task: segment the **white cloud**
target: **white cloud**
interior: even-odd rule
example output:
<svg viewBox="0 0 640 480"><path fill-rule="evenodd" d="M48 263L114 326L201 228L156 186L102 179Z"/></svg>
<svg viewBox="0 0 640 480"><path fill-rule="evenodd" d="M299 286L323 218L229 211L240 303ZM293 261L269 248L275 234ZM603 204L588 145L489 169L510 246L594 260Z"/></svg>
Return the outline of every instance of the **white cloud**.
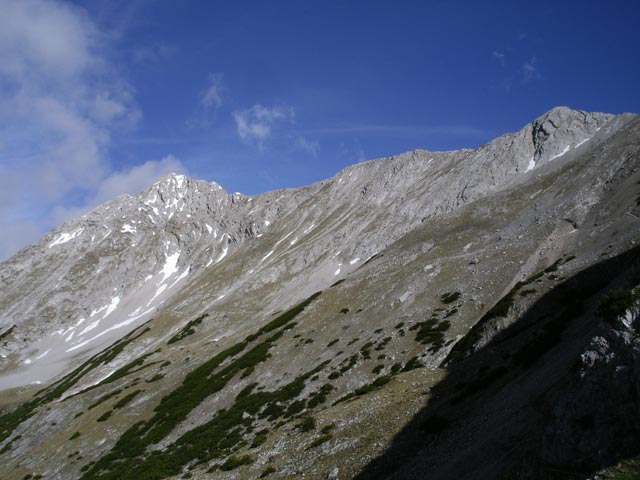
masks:
<svg viewBox="0 0 640 480"><path fill-rule="evenodd" d="M236 125L237 132L241 140L245 143L255 145L261 148L264 146L266 141L270 138L275 127L284 123L292 123L295 118L295 113L293 108L289 106L279 106L267 107L257 104L247 109L235 111L232 115Z"/></svg>
<svg viewBox="0 0 640 480"><path fill-rule="evenodd" d="M540 78L540 74L536 64L537 59L534 55L531 59L523 64L521 70L523 83L527 83L535 79Z"/></svg>
<svg viewBox="0 0 640 480"><path fill-rule="evenodd" d="M209 84L205 90L200 93L200 100L205 112L207 112L218 109L222 105L224 88L223 83L223 75L219 73L209 75Z"/></svg>
<svg viewBox="0 0 640 480"><path fill-rule="evenodd" d="M294 143L294 148L308 153L315 157L316 157L320 149L320 145L318 141L314 140L310 140L304 137L296 137Z"/></svg>
<svg viewBox="0 0 640 480"><path fill-rule="evenodd" d="M181 167L175 159L152 162L115 174L109 162L108 151L112 135L120 130L133 128L142 116L135 103L133 90L109 59L109 36L100 31L81 7L56 0L0 0L0 154L0 230L11 233L0 237L0 258L5 257L34 240L61 219L90 207L120 192L116 187L118 180L131 187L143 181L153 181L152 175L169 167Z"/></svg>
<svg viewBox="0 0 640 480"><path fill-rule="evenodd" d="M492 58L500 63L501 66L504 67L506 63L506 55L503 53L497 51L493 51L492 54Z"/></svg>

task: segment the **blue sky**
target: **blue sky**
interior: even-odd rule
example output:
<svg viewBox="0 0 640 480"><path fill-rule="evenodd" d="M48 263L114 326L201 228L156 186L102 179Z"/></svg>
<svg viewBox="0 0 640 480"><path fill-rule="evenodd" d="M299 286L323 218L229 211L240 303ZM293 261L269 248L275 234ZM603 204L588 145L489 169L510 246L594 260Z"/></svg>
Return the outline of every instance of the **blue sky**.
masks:
<svg viewBox="0 0 640 480"><path fill-rule="evenodd" d="M0 258L6 257L60 223L122 193L136 193L161 175L174 170L221 183L227 190L253 194L275 188L301 186L330 176L349 164L418 148L436 150L475 147L507 131L514 131L555 105L602 112L640 112L640 44L637 33L640 3L632 1L321 1L124 1L0 0L0 226L5 234L0 241Z"/></svg>

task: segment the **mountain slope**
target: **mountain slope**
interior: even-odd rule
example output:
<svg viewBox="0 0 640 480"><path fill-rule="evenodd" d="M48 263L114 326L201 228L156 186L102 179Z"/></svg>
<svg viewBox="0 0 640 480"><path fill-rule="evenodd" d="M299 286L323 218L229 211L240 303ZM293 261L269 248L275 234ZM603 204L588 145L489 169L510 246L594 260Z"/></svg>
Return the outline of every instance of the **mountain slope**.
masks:
<svg viewBox="0 0 640 480"><path fill-rule="evenodd" d="M638 241L638 175L640 120L637 116L594 114L557 107L515 133L508 134L474 150L447 152L417 151L351 166L331 179L300 189L275 191L252 197L226 193L220 186L171 174L138 195L120 198L60 227L0 266L2 356L0 388L22 387L5 391L6 414L0 419L3 463L0 474L10 478L31 473L53 478L164 478L189 470L195 478L253 478L272 469L277 477L349 478L357 474L421 409L442 380L452 360L467 362L494 341L495 335L514 324L562 281L603 260L631 249ZM34 397L29 382L59 379ZM601 449L599 461L606 463L616 455ZM501 297L499 314L486 318ZM455 454L442 445L443 456ZM599 297L607 283L592 294Z"/></svg>

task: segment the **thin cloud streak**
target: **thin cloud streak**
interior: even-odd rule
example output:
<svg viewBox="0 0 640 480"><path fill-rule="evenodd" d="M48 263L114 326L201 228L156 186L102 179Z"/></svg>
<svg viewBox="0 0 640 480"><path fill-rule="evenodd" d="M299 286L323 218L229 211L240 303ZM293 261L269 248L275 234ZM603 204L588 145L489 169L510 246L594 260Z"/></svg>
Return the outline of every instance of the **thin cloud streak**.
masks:
<svg viewBox="0 0 640 480"><path fill-rule="evenodd" d="M443 135L483 137L491 133L479 128L467 126L455 126L457 125L430 127L432 126L406 126L388 125L362 124L360 125L354 125L320 128L304 130L300 133L311 135L356 135L375 134L379 135L400 137L407 136L424 136Z"/></svg>

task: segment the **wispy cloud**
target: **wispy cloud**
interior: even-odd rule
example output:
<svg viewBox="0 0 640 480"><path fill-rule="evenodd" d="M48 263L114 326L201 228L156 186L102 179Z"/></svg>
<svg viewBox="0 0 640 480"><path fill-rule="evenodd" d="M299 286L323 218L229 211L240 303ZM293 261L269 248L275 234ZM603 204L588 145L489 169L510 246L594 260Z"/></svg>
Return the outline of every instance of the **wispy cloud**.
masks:
<svg viewBox="0 0 640 480"><path fill-rule="evenodd" d="M176 46L168 43L158 43L156 44L142 45L134 48L132 51L132 61L136 64L149 64L161 62L169 59L175 55L178 50Z"/></svg>
<svg viewBox="0 0 640 480"><path fill-rule="evenodd" d="M49 0L2 0L2 14L0 18L0 133L0 181L0 191L12 193L0 195L0 228L5 234L0 237L0 258L10 255L18 248L31 242L65 216L55 213L91 207L108 180L114 173L107 156L113 133L134 127L143 116L136 104L133 90L109 58L110 47L107 43L110 37L96 27L85 10L73 4Z"/></svg>
<svg viewBox="0 0 640 480"><path fill-rule="evenodd" d="M359 142L358 138L354 138L348 142L340 142L337 153L337 158L343 161L350 163L358 163L362 162L366 160L366 156L364 150Z"/></svg>
<svg viewBox="0 0 640 480"><path fill-rule="evenodd" d="M225 90L223 82L223 75L220 73L209 74L209 79L208 86L200 94L200 102L206 113L217 110L223 103L223 94Z"/></svg>
<svg viewBox="0 0 640 480"><path fill-rule="evenodd" d="M319 141L315 140L310 140L305 137L300 136L295 138L293 145L294 149L300 150L308 153L314 157L318 155L320 149L320 145Z"/></svg>
<svg viewBox="0 0 640 480"><path fill-rule="evenodd" d="M503 67L506 65L506 54L497 51L493 51L492 54L492 58L496 61Z"/></svg>
<svg viewBox="0 0 640 480"><path fill-rule="evenodd" d="M527 83L533 80L540 78L540 74L538 69L536 65L537 60L534 55L529 61L523 63L521 68L522 80L523 83Z"/></svg>
<svg viewBox="0 0 640 480"><path fill-rule="evenodd" d="M470 126L460 125L427 126L423 125L394 125L372 124L356 124L352 125L345 125L333 127L303 130L302 133L313 135L360 135L373 134L381 136L396 137L406 137L443 135L458 136L471 136L482 137L486 136L488 132L482 129Z"/></svg>
<svg viewBox="0 0 640 480"><path fill-rule="evenodd" d="M232 114L236 126L237 134L244 143L254 145L262 149L272 135L274 128L283 124L292 124L295 118L295 112L292 106L278 105L271 107L267 107L257 104L247 109L234 111Z"/></svg>
<svg viewBox="0 0 640 480"><path fill-rule="evenodd" d="M528 36L520 33L517 37L517 47L508 47L505 49L491 51L491 60L500 66L499 73L501 78L498 82L499 88L509 93L513 89L530 83L541 78L541 76L538 66L538 58L534 55L530 55L526 56L520 51L527 46L522 44L527 42Z"/></svg>

